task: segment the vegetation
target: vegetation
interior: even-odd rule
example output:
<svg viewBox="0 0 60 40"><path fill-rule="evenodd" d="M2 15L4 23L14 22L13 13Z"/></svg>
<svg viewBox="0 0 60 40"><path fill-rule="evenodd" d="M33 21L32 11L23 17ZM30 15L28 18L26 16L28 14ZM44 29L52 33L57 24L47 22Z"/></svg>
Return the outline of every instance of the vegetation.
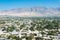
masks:
<svg viewBox="0 0 60 40"><path fill-rule="evenodd" d="M45 18L41 17L43 18L38 17L34 18L33 17L31 18L27 18L13 17L14 18L10 17L12 18L9 17L5 18L4 17L4 21L1 17L0 22L0 30L1 28L0 32L1 30L5 33L6 30L6 33L9 33L15 30L18 32L22 32L23 31L24 33L26 31L27 32L25 36L25 34L23 34L24 36L20 38L18 34L18 37L16 33L16 35L10 35L9 34L8 39L14 40L12 39L18 40L22 40L22 38L26 38L26 40L32 40L34 37L33 33L34 35L33 31L34 33L35 31L35 30L39 32L41 33L39 33L35 32L37 33L36 36L37 36L36 39L37 40L43 40L44 35L48 35L49 36L50 35L55 36L56 34L60 34L60 31L57 29L60 29L60 18ZM27 36L28 33L31 33L27 31L31 31L32 33L33 34L29 34L29 36ZM40 34L42 35L42 37L38 37L37 34L41 35ZM26 22L27 22L27 23L26 24ZM27 26L28 25L30 26ZM46 30L45 31L45 29L46 29ZM21 33L19 33L19 34L20 34ZM51 36L51 38L52 38L52 37ZM22 31L21 31L21 30L22 30Z"/></svg>

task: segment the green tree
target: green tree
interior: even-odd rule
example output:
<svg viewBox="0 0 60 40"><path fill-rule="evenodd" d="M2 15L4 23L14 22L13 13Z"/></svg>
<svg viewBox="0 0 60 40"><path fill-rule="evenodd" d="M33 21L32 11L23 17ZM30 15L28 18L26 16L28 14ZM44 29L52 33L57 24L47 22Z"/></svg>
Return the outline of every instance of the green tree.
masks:
<svg viewBox="0 0 60 40"><path fill-rule="evenodd" d="M34 37L33 33L32 35L31 33L30 36L26 37L26 40L32 40Z"/></svg>

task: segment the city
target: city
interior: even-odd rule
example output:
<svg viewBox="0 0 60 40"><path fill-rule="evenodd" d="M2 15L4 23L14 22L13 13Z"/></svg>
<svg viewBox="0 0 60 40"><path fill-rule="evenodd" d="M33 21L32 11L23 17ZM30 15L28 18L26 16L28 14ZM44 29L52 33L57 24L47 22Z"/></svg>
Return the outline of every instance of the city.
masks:
<svg viewBox="0 0 60 40"><path fill-rule="evenodd" d="M0 17L0 39L3 40L1 39L8 40L59 40L60 38L60 18L45 18L35 17L29 18L31 17L24 18L26 17Z"/></svg>
<svg viewBox="0 0 60 40"><path fill-rule="evenodd" d="M0 0L0 40L60 40L60 0Z"/></svg>

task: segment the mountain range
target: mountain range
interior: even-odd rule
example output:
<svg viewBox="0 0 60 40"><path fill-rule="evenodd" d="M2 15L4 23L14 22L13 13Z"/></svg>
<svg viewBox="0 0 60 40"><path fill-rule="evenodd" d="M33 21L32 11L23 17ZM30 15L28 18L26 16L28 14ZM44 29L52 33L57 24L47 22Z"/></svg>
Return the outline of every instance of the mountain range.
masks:
<svg viewBox="0 0 60 40"><path fill-rule="evenodd" d="M26 17L37 17L50 16L60 16L60 8L51 8L39 7L34 7L30 8L19 8L7 10L0 11L0 15L2 15L5 16L3 15L13 16Z"/></svg>

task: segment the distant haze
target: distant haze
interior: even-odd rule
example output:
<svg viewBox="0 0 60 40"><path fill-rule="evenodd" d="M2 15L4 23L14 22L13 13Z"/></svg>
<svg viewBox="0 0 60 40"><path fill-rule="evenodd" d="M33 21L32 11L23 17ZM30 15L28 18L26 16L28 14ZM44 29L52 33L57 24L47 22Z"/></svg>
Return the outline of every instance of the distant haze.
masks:
<svg viewBox="0 0 60 40"><path fill-rule="evenodd" d="M6 10L0 11L0 15L6 15L13 16L26 17L35 17L48 16L60 16L60 8L51 8L39 7L33 7L31 8L19 8L8 10Z"/></svg>

